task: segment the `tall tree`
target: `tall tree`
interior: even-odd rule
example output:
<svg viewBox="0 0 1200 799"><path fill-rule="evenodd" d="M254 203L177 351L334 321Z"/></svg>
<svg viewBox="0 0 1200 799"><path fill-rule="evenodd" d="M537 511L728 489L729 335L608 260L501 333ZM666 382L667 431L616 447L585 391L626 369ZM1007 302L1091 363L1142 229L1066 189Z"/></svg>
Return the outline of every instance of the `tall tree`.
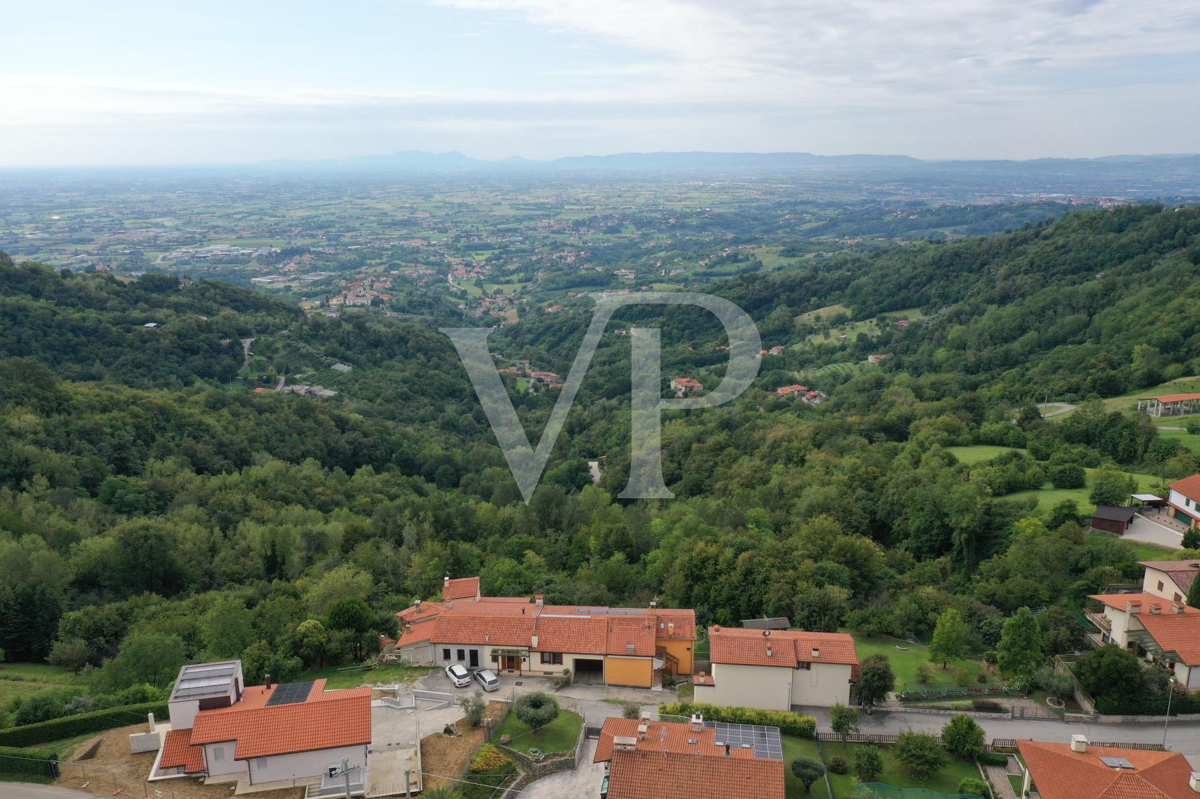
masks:
<svg viewBox="0 0 1200 799"><path fill-rule="evenodd" d="M967 653L967 644L968 628L959 611L954 608L949 608L938 618L930 648L930 659L942 663L943 669L948 668L949 661L961 659Z"/></svg>
<svg viewBox="0 0 1200 799"><path fill-rule="evenodd" d="M997 651L998 664L1001 672L1007 676L1027 676L1032 674L1044 660L1040 628L1036 618L1028 607L1021 607L1017 613L1005 623Z"/></svg>
<svg viewBox="0 0 1200 799"><path fill-rule="evenodd" d="M881 653L876 653L866 658L861 664L857 694L862 705L867 708L869 713L873 705L883 700L895 686L895 676L887 656Z"/></svg>

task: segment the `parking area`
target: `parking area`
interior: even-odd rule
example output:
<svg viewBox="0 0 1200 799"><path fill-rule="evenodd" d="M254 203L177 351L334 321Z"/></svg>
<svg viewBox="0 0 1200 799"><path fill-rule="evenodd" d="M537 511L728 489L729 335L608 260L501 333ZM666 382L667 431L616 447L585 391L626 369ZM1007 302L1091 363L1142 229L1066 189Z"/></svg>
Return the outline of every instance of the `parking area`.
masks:
<svg viewBox="0 0 1200 799"><path fill-rule="evenodd" d="M1126 540L1138 541L1177 550L1182 549L1182 529L1174 529L1183 527L1162 513L1157 516L1160 521L1155 521L1153 516L1138 513L1122 537Z"/></svg>

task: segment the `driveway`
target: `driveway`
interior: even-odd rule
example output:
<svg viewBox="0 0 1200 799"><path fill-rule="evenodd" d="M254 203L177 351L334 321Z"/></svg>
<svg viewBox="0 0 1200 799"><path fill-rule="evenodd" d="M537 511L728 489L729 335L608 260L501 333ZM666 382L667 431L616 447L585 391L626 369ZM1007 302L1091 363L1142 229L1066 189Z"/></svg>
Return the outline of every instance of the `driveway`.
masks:
<svg viewBox="0 0 1200 799"><path fill-rule="evenodd" d="M1061 415L1069 412L1075 410L1077 406L1069 403L1061 402L1053 402L1049 403L1039 403L1037 406L1040 411L1043 418L1049 418Z"/></svg>
<svg viewBox="0 0 1200 799"><path fill-rule="evenodd" d="M1138 513L1134 518L1131 524L1122 537L1123 539L1137 541L1178 550L1182 549L1182 532L1154 521Z"/></svg>
<svg viewBox="0 0 1200 799"><path fill-rule="evenodd" d="M599 796L601 784L605 773L605 764L592 764L597 742L589 739L585 743L581 764L578 769L554 774L538 779L521 791L521 799L586 799Z"/></svg>

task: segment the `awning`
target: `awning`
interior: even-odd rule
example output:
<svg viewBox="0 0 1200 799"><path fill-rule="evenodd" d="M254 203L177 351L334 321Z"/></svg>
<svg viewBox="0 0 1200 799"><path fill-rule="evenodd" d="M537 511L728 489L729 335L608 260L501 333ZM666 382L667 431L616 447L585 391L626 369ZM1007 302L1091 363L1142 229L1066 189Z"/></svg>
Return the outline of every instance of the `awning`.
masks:
<svg viewBox="0 0 1200 799"><path fill-rule="evenodd" d="M1130 495L1134 499L1143 502L1165 502L1162 498L1154 494L1148 494L1136 493Z"/></svg>

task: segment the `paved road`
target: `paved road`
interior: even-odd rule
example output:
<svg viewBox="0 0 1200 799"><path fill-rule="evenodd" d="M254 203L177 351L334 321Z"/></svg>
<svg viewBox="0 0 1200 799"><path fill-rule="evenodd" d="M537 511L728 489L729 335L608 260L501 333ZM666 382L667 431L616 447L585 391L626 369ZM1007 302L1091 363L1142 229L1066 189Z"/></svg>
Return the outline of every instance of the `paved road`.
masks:
<svg viewBox="0 0 1200 799"><path fill-rule="evenodd" d="M1043 418L1048 418L1064 414L1074 410L1077 406L1069 403L1061 402L1052 402L1050 403L1040 403L1036 406L1042 411Z"/></svg>
<svg viewBox="0 0 1200 799"><path fill-rule="evenodd" d="M1160 723L1117 724L1099 723L1069 723L1050 721L976 718L977 722L984 728L989 738L1035 739L1068 743L1072 734L1082 734L1095 741L1139 743L1162 743L1164 726ZM862 733L893 734L910 727L916 730L938 732L951 717L943 715L877 711L871 716L862 715L860 725ZM1200 722L1188 722L1173 720L1168 727L1167 748L1194 758L1200 758ZM808 708L804 711L815 716L822 731L830 729L829 708Z"/></svg>
<svg viewBox="0 0 1200 799"><path fill-rule="evenodd" d="M4 782L0 781L0 799L95 799L92 794L84 792L52 785L43 785L26 783Z"/></svg>

